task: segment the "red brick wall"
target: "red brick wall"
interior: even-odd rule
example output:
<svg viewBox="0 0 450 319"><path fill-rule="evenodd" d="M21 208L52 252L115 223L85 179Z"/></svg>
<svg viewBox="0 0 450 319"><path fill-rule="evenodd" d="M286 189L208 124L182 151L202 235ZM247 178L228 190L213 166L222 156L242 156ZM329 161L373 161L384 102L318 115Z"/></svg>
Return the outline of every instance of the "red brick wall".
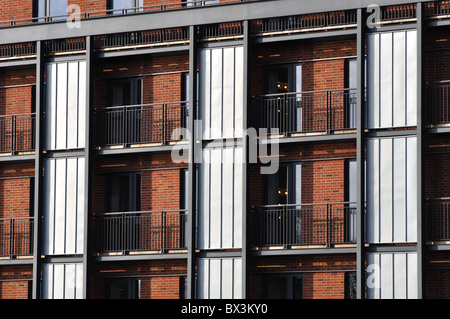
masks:
<svg viewBox="0 0 450 319"><path fill-rule="evenodd" d="M33 0L14 1L8 0L0 0L0 21L14 20L21 19L25 19L32 18L33 14L32 6Z"/></svg>
<svg viewBox="0 0 450 319"><path fill-rule="evenodd" d="M92 269L92 288L91 292L94 299L105 298L105 287L106 281L110 278L135 277L141 279L141 292L140 290L141 299L179 299L180 295L180 276L186 275L186 262L177 260L170 260L166 261L138 262L118 263L109 263L93 264Z"/></svg>
<svg viewBox="0 0 450 319"><path fill-rule="evenodd" d="M5 71L0 74L0 115L25 114L32 112L32 106L34 102L32 99L32 94L33 86L36 81L34 69L22 69L24 70Z"/></svg>
<svg viewBox="0 0 450 319"><path fill-rule="evenodd" d="M0 299L26 299L30 298L28 291L28 285L32 277L32 266L0 266Z"/></svg>
<svg viewBox="0 0 450 319"><path fill-rule="evenodd" d="M344 299L345 295L345 272L352 271L356 271L356 260L355 256L349 255L342 256L306 256L288 257L284 256L255 258L251 259L250 273L251 271L249 297L253 299L264 298L266 276L275 274L297 274L303 276L303 299Z"/></svg>

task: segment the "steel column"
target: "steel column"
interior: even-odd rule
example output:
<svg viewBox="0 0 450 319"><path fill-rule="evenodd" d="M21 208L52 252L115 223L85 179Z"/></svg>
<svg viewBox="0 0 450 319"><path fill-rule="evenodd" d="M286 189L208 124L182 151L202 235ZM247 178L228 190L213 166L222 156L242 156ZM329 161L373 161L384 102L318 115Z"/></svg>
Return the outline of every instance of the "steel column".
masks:
<svg viewBox="0 0 450 319"><path fill-rule="evenodd" d="M423 225L424 217L424 204L423 197L424 193L423 176L423 143L424 139L423 120L424 113L423 110L423 87L424 83L423 76L423 71L422 67L423 63L424 13L423 3L418 3L416 8L417 22L417 228L417 263L418 267L417 271L418 275L417 281L418 293L418 298L422 300L424 291L423 288L423 271L424 269L423 264L424 260L423 256L424 248L424 229Z"/></svg>
<svg viewBox="0 0 450 319"><path fill-rule="evenodd" d="M90 215L92 199L91 189L92 173L92 149L93 135L91 131L92 126L92 107L91 107L93 99L93 66L94 62L93 41L92 37L89 36L85 38L86 44L86 106L85 115L86 113L85 124L85 148L84 152L85 162L85 184L84 188L85 196L84 206L85 210L84 223L84 238L83 261L83 299L89 299L90 295L90 282L89 278L90 266L90 251L91 244L90 235L91 215Z"/></svg>
<svg viewBox="0 0 450 319"><path fill-rule="evenodd" d="M364 218L365 212L365 180L364 176L365 156L365 137L364 133L365 125L365 52L365 33L366 25L365 16L362 9L358 9L357 12L357 95L357 138L356 142L357 146L357 257L357 299L364 299L365 295L365 253L364 249L365 241L365 222Z"/></svg>
<svg viewBox="0 0 450 319"><path fill-rule="evenodd" d="M35 177L34 212L34 232L33 255L33 271L32 294L32 299L41 299L41 266L42 262L41 257L41 245L42 205L43 175L43 124L44 94L44 54L43 43L37 40L36 49L36 103L35 107L36 111L35 136Z"/></svg>
<svg viewBox="0 0 450 319"><path fill-rule="evenodd" d="M248 222L248 215L250 211L249 206L250 205L248 196L249 178L249 136L244 132L243 139L243 151L244 161L242 169L243 178L242 191L242 199L243 197L242 206L242 255L242 296L244 300L248 298L249 277L248 274L249 273L248 266L249 253ZM244 130L247 130L248 128L248 107L251 103L250 98L250 51L251 47L250 38L250 24L248 20L243 22L243 43L244 57L243 72L244 76L243 81L244 85L243 90L243 98L244 102L243 107L243 120Z"/></svg>
<svg viewBox="0 0 450 319"><path fill-rule="evenodd" d="M188 232L189 234L187 242L188 253L187 264L187 299L195 299L195 280L196 276L195 272L196 266L195 254L196 244L196 228L197 202L197 156L196 133L195 127L197 115L197 67L198 62L197 41L197 26L189 26L189 37L190 41L189 48L189 122L188 128L189 130L189 164L188 183L189 187L188 192L188 214L187 218L188 222Z"/></svg>

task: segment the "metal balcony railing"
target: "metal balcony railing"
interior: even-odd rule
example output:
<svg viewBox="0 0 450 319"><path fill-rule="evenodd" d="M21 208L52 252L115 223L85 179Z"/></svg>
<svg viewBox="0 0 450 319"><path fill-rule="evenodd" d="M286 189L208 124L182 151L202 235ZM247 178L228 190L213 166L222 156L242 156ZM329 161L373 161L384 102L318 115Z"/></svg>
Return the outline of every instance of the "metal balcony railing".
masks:
<svg viewBox="0 0 450 319"><path fill-rule="evenodd" d="M445 198L438 198L428 199L426 202L426 240L431 241L446 241L450 240L450 197Z"/></svg>
<svg viewBox="0 0 450 319"><path fill-rule="evenodd" d="M7 219L0 219L0 257L7 257L12 258L20 256L29 256L33 254L32 245L33 247L33 218L9 218Z"/></svg>
<svg viewBox="0 0 450 319"><path fill-rule="evenodd" d="M307 204L271 205L254 208L252 218L252 224L253 245L258 247L277 246L282 246L287 247L307 245L323 245L330 246L338 244L356 243L356 203L346 202L341 203L315 204Z"/></svg>
<svg viewBox="0 0 450 319"><path fill-rule="evenodd" d="M259 34L281 32L287 32L318 29L341 27L351 25L356 25L357 19L356 14L356 10L348 10L346 11L326 12L322 13L301 15L292 16L259 20L255 21L252 25L252 33Z"/></svg>
<svg viewBox="0 0 450 319"><path fill-rule="evenodd" d="M135 46L165 43L163 44L184 42L189 40L189 33L187 28L179 28L161 29L157 30L145 31L122 33L110 35L95 36L95 47L99 49L107 49L128 46Z"/></svg>
<svg viewBox="0 0 450 319"><path fill-rule="evenodd" d="M36 44L34 43L20 43L18 44L8 44L0 45L0 59L5 58L17 57L21 57L32 56L36 54Z"/></svg>
<svg viewBox="0 0 450 319"><path fill-rule="evenodd" d="M437 1L427 2L423 5L425 5L425 15L431 18L437 18L450 15L450 1L446 0L447 1Z"/></svg>
<svg viewBox="0 0 450 319"><path fill-rule="evenodd" d="M93 233L93 247L94 253L107 253L120 252L122 253L131 252L181 250L186 248L186 213L183 209L178 211L127 212L110 213L94 215L92 227Z"/></svg>
<svg viewBox="0 0 450 319"><path fill-rule="evenodd" d="M427 125L441 125L450 123L450 84L436 84L426 88L426 116L425 120Z"/></svg>
<svg viewBox="0 0 450 319"><path fill-rule="evenodd" d="M97 125L97 140L96 145L100 147L118 145L128 146L134 144L166 143L167 142L180 141L186 138L180 134L179 128L186 128L188 112L187 102L176 102L172 103L139 105L112 107L105 108L97 111L95 116Z"/></svg>
<svg viewBox="0 0 450 319"><path fill-rule="evenodd" d="M12 153L33 151L35 148L35 136L34 132L35 128L35 113L31 114L11 115L0 116L0 153Z"/></svg>
<svg viewBox="0 0 450 319"><path fill-rule="evenodd" d="M255 121L253 124L255 128L267 128L270 133L270 129L278 129L280 134L287 134L317 132L325 132L329 133L333 131L355 129L356 125L357 97L356 89L345 89L341 90L319 91L278 94L271 94L254 98L252 119Z"/></svg>
<svg viewBox="0 0 450 319"><path fill-rule="evenodd" d="M65 21L70 18L85 19L89 19L107 16L138 14L149 12L155 12L185 9L215 5L221 5L225 4L210 0L190 0L188 1L177 1L177 2L146 6L136 7L118 8L98 11L80 12L70 12L67 14L19 19L0 21L0 28L5 27L9 27L23 25L49 23ZM227 0L226 3L237 2L246 2L259 1L257 0Z"/></svg>

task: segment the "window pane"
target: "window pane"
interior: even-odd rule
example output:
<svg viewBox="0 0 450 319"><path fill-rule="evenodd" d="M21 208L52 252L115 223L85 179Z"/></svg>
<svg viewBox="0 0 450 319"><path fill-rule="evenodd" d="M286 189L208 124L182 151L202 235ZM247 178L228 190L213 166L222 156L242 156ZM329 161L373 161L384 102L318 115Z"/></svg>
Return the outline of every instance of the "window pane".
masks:
<svg viewBox="0 0 450 319"><path fill-rule="evenodd" d="M51 16L56 16L63 15L67 15L67 6L68 8L67 0L49 0L50 7L48 11L50 17ZM65 16L60 18L64 18L65 20Z"/></svg>
<svg viewBox="0 0 450 319"><path fill-rule="evenodd" d="M302 299L303 297L303 278L301 277L295 277L294 276L292 285L293 283L292 299Z"/></svg>
<svg viewBox="0 0 450 319"><path fill-rule="evenodd" d="M267 280L267 284L266 297L269 299L287 299L287 278L285 277L268 277Z"/></svg>

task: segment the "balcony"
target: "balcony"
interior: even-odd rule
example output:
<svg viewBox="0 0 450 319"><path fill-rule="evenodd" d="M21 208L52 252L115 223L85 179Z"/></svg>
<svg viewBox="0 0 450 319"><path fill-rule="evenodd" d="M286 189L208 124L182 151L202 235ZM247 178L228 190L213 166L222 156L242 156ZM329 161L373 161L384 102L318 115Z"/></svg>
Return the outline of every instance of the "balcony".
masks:
<svg viewBox="0 0 450 319"><path fill-rule="evenodd" d="M256 35L263 36L267 36L283 34L291 34L297 32L309 32L313 31L348 28L351 27L356 27L357 17L356 10L346 10L348 11L325 12L323 13L300 15L284 17L264 19L255 21L252 25L252 32Z"/></svg>
<svg viewBox="0 0 450 319"><path fill-rule="evenodd" d="M36 17L10 20L0 21L0 28L10 27L24 25L50 23L65 21L69 18L75 17L83 20L103 17L108 16L112 16L129 15L153 12L161 12L173 10L184 10L199 7L218 5L223 5L224 3L215 3L215 1L207 0L193 0L191 1L175 1L172 3L167 3L156 5L144 6L138 7L118 8L98 11L78 12L48 16ZM245 2L256 1L254 0L228 0L224 4L233 3Z"/></svg>
<svg viewBox="0 0 450 319"><path fill-rule="evenodd" d="M93 242L93 249L94 253L103 254L125 254L178 252L182 250L186 249L186 213L183 209L178 211L127 212L99 214L93 216L92 234Z"/></svg>
<svg viewBox="0 0 450 319"><path fill-rule="evenodd" d="M356 203L345 202L345 203L311 204L271 205L254 208L252 218L252 227L253 245L256 247L279 247L295 249L296 248L307 248L311 246L328 247L339 245L356 243Z"/></svg>
<svg viewBox="0 0 450 319"><path fill-rule="evenodd" d="M437 85L428 86L426 89L426 116L425 121L428 126L448 126L450 123L450 84L435 84Z"/></svg>
<svg viewBox="0 0 450 319"><path fill-rule="evenodd" d="M97 110L95 114L97 132L96 137L96 146L100 148L107 147L139 147L159 145L181 141L185 138L178 129L187 127L187 102L175 102L173 103L139 105L110 107Z"/></svg>
<svg viewBox="0 0 450 319"><path fill-rule="evenodd" d="M35 114L23 114L19 115L10 115L0 116L0 153L3 155L7 154L10 155L16 155L31 152L35 150L35 136L34 132L35 126Z"/></svg>
<svg viewBox="0 0 450 319"><path fill-rule="evenodd" d="M256 97L253 102L253 113L252 117L255 122L253 124L255 128L279 129L279 134L286 136L296 136L308 134L326 134L337 133L356 129L356 112L357 108L356 99L356 89L344 89L342 90L320 91L272 94Z"/></svg>
<svg viewBox="0 0 450 319"><path fill-rule="evenodd" d="M450 241L450 198L436 198L432 199L428 199L426 202L426 240L429 242L446 242Z"/></svg>
<svg viewBox="0 0 450 319"><path fill-rule="evenodd" d="M27 256L32 256L33 252L32 248L33 244L33 224L34 226L33 218L8 218L6 219L0 219L0 258L6 258L10 259Z"/></svg>

